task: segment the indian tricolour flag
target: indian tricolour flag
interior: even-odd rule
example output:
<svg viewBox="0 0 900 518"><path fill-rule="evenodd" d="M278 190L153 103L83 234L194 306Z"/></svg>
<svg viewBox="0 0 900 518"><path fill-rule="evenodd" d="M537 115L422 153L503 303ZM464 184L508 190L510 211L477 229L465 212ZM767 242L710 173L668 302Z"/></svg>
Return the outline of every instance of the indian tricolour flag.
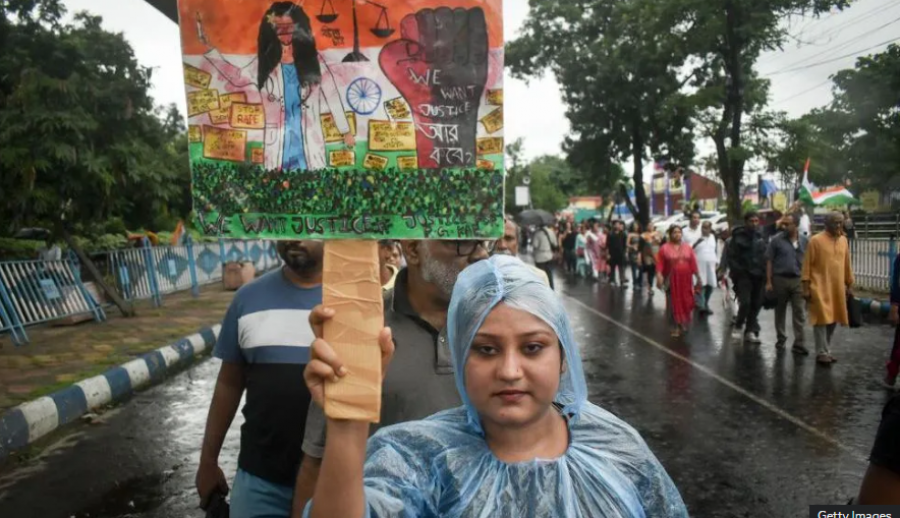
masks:
<svg viewBox="0 0 900 518"><path fill-rule="evenodd" d="M810 163L810 159L807 159L800 191L800 200L812 204L819 206L823 205L830 206L837 206L855 203L856 199L850 191L843 187L839 186L817 190L814 184L809 181L808 176Z"/></svg>

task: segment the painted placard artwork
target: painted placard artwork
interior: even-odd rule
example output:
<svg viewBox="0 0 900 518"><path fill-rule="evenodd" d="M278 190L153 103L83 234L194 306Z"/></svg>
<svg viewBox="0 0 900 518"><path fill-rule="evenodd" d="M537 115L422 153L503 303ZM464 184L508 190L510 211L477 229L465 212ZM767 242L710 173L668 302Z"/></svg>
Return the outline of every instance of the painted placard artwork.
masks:
<svg viewBox="0 0 900 518"><path fill-rule="evenodd" d="M228 237L275 238L435 238L462 239L495 237L502 234L504 161L502 0L178 0L195 211L206 233Z"/></svg>

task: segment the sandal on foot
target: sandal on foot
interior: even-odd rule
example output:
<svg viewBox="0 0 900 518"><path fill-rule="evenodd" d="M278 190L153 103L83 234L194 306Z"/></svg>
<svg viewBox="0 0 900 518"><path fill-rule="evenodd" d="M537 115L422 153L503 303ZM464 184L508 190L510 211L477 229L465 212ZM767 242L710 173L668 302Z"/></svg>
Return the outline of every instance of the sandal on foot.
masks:
<svg viewBox="0 0 900 518"><path fill-rule="evenodd" d="M821 365L830 365L834 362L832 357L828 355L822 354L823 355L818 355L816 358L816 362Z"/></svg>

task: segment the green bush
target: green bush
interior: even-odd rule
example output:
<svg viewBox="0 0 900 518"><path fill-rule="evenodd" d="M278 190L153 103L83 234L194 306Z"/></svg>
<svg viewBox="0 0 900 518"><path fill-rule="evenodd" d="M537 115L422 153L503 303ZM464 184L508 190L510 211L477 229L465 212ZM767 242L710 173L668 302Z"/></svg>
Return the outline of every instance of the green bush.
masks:
<svg viewBox="0 0 900 518"><path fill-rule="evenodd" d="M37 259L39 251L44 245L44 242L39 240L28 240L8 238L0 238L0 260L4 261L11 260L30 260Z"/></svg>

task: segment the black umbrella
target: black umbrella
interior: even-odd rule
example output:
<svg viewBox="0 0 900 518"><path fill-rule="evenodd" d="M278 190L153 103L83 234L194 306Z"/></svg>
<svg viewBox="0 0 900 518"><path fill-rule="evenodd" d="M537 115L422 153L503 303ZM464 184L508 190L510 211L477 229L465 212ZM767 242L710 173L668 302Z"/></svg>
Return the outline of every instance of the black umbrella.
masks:
<svg viewBox="0 0 900 518"><path fill-rule="evenodd" d="M526 226L533 225L537 226L544 225L548 226L553 224L555 220L554 216L550 213L544 210L538 209L526 210L519 214L518 219L519 223Z"/></svg>

